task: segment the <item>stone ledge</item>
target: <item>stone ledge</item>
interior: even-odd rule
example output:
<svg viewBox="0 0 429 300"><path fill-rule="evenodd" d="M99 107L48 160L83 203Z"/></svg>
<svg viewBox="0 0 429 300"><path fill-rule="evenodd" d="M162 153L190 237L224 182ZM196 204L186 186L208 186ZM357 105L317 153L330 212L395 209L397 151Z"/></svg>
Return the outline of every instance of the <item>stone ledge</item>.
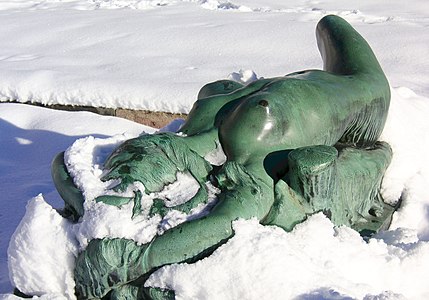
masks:
<svg viewBox="0 0 429 300"><path fill-rule="evenodd" d="M143 110L118 109L115 110L115 116L127 119L142 124L152 127L156 128L160 128L165 126L175 119L181 118L186 120L187 114L176 114L164 112L155 112Z"/></svg>
<svg viewBox="0 0 429 300"><path fill-rule="evenodd" d="M158 112L154 112L146 110L137 110L127 109L117 108L119 109L97 107L85 106L59 105L61 104L46 105L38 103L26 102L25 103L14 101L6 101L1 103L19 103L43 107L57 110L72 111L86 111L91 112L102 115L120 117L126 119L145 125L156 128L160 128L165 126L175 119L180 118L184 119L188 116L185 114L176 113Z"/></svg>

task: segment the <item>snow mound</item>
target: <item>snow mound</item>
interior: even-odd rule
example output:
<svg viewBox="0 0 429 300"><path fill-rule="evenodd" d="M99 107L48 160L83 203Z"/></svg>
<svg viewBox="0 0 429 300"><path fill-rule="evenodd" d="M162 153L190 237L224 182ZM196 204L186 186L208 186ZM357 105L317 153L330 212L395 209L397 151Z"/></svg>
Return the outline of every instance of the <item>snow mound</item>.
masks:
<svg viewBox="0 0 429 300"><path fill-rule="evenodd" d="M241 220L234 223L235 236L224 245L215 251L210 257L192 264L178 264L166 266L152 275L145 285L175 289L177 299L311 299L315 297L325 299L402 299L425 299L429 294L429 288L424 288L423 279L426 275L429 262L429 242L405 243L391 245L380 239L371 239L366 243L355 230L345 227L336 227L322 214L317 214L295 228L292 232L288 233L276 227L262 226L255 220Z"/></svg>
<svg viewBox="0 0 429 300"><path fill-rule="evenodd" d="M21 292L31 295L57 294L68 299L75 299L74 290L75 284L73 274L75 258L78 252L77 242L71 230L71 224L57 213L51 206L46 203L41 195L31 199L26 208L26 213L11 239L8 250L8 259L10 274L10 279L13 285L18 288Z"/></svg>
<svg viewBox="0 0 429 300"><path fill-rule="evenodd" d="M402 192L408 187L407 185L416 175L420 174L429 179L429 162L426 153L429 148L429 123L425 120L429 110L429 99L418 95L408 88L403 87L399 87L391 90L392 97L388 117L381 139L387 142L391 145L394 154L390 165L385 175L383 182L383 196L386 202L395 203L400 197Z"/></svg>
<svg viewBox="0 0 429 300"><path fill-rule="evenodd" d="M419 239L429 241L429 219L427 218L428 206L427 188L429 184L429 159L426 153L429 148L429 124L426 120L429 113L429 99L418 95L408 88L400 87L392 89L392 98L387 121L381 139L389 143L393 151L392 161L385 174L382 185L382 194L385 201L392 204L401 199L402 203L398 212L394 214L390 228L391 230L405 228L416 231Z"/></svg>
<svg viewBox="0 0 429 300"><path fill-rule="evenodd" d="M228 75L227 79L232 80L241 83L245 85L262 78L258 78L257 74L252 70L239 70L238 72L234 72Z"/></svg>

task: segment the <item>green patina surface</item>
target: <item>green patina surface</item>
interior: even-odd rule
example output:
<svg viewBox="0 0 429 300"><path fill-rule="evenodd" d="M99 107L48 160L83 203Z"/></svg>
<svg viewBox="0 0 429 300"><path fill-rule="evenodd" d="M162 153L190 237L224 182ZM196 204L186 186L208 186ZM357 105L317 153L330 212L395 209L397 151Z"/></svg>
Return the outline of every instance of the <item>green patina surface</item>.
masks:
<svg viewBox="0 0 429 300"><path fill-rule="evenodd" d="M156 201L151 213L165 214L170 208L189 212L191 208L207 200L207 191L204 184L210 178L221 190L218 202L205 217L182 224L153 239L151 243L141 246L129 240L121 239L93 240L77 259L75 274L77 296L82 299L91 298L133 299L146 298L162 299L173 297L171 292L143 288L143 283L149 274L163 265L180 262L191 262L207 255L233 235L232 222L239 218L257 218L263 224L276 225L288 230L312 214L322 211L337 225L347 225L366 235L386 226L394 209L382 201L379 190L383 175L391 160L392 152L388 145L377 141L384 127L390 100L390 89L386 78L369 45L347 22L336 16L327 16L320 21L316 29L317 41L324 64L324 70L307 70L275 78L258 80L246 86L230 81L224 80L204 85L179 135L169 134L146 135L125 142L110 156L105 165L107 173L103 180L120 179L114 191L122 191L137 180L144 185L147 193L159 191L166 185L175 181L178 172L189 172L200 184L199 192L190 202L171 208L165 207L161 201ZM62 160L56 159L53 165L54 181L72 216L77 220L83 213L83 199L68 176ZM140 212L141 196L137 192L134 197L103 196L95 200L118 206L134 200L134 216ZM226 163L219 168L213 168L203 157L215 149L220 143L227 157Z"/></svg>

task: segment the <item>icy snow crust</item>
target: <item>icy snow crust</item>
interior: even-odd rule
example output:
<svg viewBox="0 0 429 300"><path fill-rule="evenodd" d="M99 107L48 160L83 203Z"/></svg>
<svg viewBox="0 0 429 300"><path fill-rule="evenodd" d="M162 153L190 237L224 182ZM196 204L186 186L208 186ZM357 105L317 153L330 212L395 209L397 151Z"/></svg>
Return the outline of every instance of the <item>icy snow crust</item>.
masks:
<svg viewBox="0 0 429 300"><path fill-rule="evenodd" d="M429 162L427 151L429 144L429 36L427 32L429 9L426 0L400 1L382 1L199 0L9 0L0 2L0 101L10 100L110 107L123 107L175 112L188 112L201 86L210 81L226 78L247 83L257 78L254 70L261 76L272 77L303 69L322 68L314 37L314 25L324 14L333 13L343 16L367 39L380 61L392 86L392 101L388 119L382 138L392 146L395 155L383 182L383 194L387 202L394 203L401 197L403 201L388 230L366 241L350 228L335 226L322 215L314 215L287 234L278 228L261 226L254 220L240 220L234 223L235 236L207 258L194 264L178 264L164 267L150 277L148 285L174 289L179 299L429 299L429 248ZM182 215L167 216L168 222L161 222L160 217L148 218L142 215L131 222L129 208L120 209L95 203L91 199L106 192L107 187L99 179L102 161L121 140L156 130L129 121L86 113L50 111L42 108L2 103L0 107L0 263L0 293L10 293L13 285L42 299L74 299L72 271L76 254L91 238L109 236L133 238L141 244L187 217ZM87 216L76 226L60 217L54 208L62 208L62 203L51 181L50 162L57 153L65 150L78 184L85 191ZM177 194L175 201L183 201L192 194L192 188L180 196L177 192L195 184L186 174L179 174L179 181L164 192ZM223 158L214 152L210 159L220 164ZM165 130L173 130L181 124L178 120ZM0 299L18 299L10 294L3 294ZM131 188L144 190L142 186L136 185Z"/></svg>
<svg viewBox="0 0 429 300"><path fill-rule="evenodd" d="M0 51L0 100L32 101L47 104L68 104L131 108L173 112L189 112L200 87L209 82L223 78L234 71L253 69L267 78L309 68L322 68L314 36L315 25L321 17L329 13L339 14L351 23L368 41L378 57L392 86L406 86L420 94L429 96L429 62L427 24L429 18L427 1L413 0L411 4L397 0L366 1L242 0L67 0L9 0L0 2L0 37L2 44Z"/></svg>

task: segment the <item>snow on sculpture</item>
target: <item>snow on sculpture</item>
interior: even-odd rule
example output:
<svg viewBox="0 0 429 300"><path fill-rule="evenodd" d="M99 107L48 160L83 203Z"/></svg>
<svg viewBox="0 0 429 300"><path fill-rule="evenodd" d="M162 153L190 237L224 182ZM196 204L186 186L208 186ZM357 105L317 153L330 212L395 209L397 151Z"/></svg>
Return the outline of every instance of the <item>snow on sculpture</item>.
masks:
<svg viewBox="0 0 429 300"><path fill-rule="evenodd" d="M337 16L330 15L323 18L317 26L316 32L318 45L324 64L324 70L308 70L268 79L261 79L246 85L227 80L207 84L200 91L186 122L177 133L162 133L142 136L126 141L113 152L105 163L103 180L113 182L112 193L98 197L95 201L119 207L133 202L132 218L141 214L143 194L157 192L175 181L178 173L188 173L197 181L199 188L189 201L170 206L165 199L155 199L150 213L164 215L173 209L188 213L197 205L208 202L208 191L205 182L209 181L221 190L216 204L206 216L179 225L154 238L149 244L141 245L130 239L93 239L77 258L75 270L76 294L79 299L106 298L116 299L169 298L172 292L144 288L144 282L153 271L165 265L180 262L192 262L208 255L233 235L232 222L239 218L257 218L261 224L277 225L288 231L312 214L323 211L336 225L347 225L366 235L386 227L395 208L383 202L379 190L382 178L392 156L389 145L377 141L384 127L390 100L389 84L378 62L366 41L345 21ZM64 162L63 154L59 154L52 164L53 178L57 189L65 202L64 215L77 222L85 214L83 194L75 185ZM204 158L221 148L226 155L226 161L220 166L213 166ZM122 196L122 192L131 190L131 196Z"/></svg>

